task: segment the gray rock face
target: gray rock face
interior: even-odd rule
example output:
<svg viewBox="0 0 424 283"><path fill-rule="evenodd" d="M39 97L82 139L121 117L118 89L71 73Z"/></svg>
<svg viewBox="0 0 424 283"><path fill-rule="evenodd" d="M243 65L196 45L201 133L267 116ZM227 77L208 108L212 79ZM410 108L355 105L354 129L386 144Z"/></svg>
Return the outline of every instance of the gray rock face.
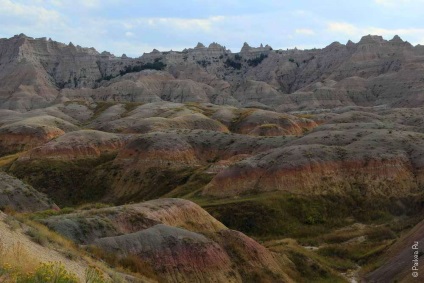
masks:
<svg viewBox="0 0 424 283"><path fill-rule="evenodd" d="M0 208L8 207L21 212L32 212L37 211L44 210L57 206L43 194L35 190L35 189L19 180L3 172L0 172Z"/></svg>
<svg viewBox="0 0 424 283"><path fill-rule="evenodd" d="M384 105L404 107L422 105L420 94L424 87L424 81L420 75L423 68L424 50L421 45L414 47L397 36L387 41L380 36L365 35L357 44L350 41L345 45L335 42L323 49L275 51L269 46L250 47L246 42L239 53L235 53L216 43L212 43L207 47L200 43L195 47L179 52L161 52L157 50L134 59L125 56L117 57L107 52L100 53L92 48L84 48L71 44L67 45L43 38L35 39L22 35L7 39L0 39L0 108L23 111L43 107L71 99L94 101L149 102L165 101L182 102L207 102L237 106L246 106L259 102L261 108L283 111L328 108L353 105L366 106Z"/></svg>

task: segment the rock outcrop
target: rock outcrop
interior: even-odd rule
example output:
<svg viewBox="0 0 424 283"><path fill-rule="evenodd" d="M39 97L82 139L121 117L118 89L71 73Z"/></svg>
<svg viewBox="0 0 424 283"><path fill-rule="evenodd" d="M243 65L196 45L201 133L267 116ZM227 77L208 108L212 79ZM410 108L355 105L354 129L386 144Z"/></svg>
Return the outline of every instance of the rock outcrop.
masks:
<svg viewBox="0 0 424 283"><path fill-rule="evenodd" d="M37 191L32 187L24 183L18 179L7 174L3 172L0 172L0 209L9 209L14 210L20 212L32 212L50 209L58 209L58 207L45 195Z"/></svg>
<svg viewBox="0 0 424 283"><path fill-rule="evenodd" d="M247 106L251 103L261 102L261 106L282 111L317 108L331 108L350 105L371 106L381 105L412 106L422 102L419 95L424 86L420 76L424 52L418 46L414 47L397 36L388 41L378 36L364 36L357 44L350 42L346 45L335 42L323 49L305 50L273 50L269 45L252 48L246 43L239 53L233 53L217 43L212 43L207 47L201 44L181 52L152 52L135 59L114 56L108 52L99 53L91 48L84 48L71 44L67 45L44 39L35 39L22 35L0 40L0 80L0 107L22 111L54 104L63 99L78 99L92 101L151 102L163 100L177 102L206 102ZM346 88L345 80L351 83L354 78L355 89ZM326 81L335 82L329 86Z"/></svg>

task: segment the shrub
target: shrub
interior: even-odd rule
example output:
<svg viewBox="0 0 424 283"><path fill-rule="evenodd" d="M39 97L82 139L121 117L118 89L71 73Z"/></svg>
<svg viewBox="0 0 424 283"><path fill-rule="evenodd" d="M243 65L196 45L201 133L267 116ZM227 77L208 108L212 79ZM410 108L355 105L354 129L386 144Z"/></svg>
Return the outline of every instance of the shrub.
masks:
<svg viewBox="0 0 424 283"><path fill-rule="evenodd" d="M126 66L122 71L121 69L120 74L121 76L127 73L138 72L148 69L159 70L163 70L166 66L167 65L159 61L156 61L152 63L148 63L134 66Z"/></svg>
<svg viewBox="0 0 424 283"><path fill-rule="evenodd" d="M62 263L58 262L48 262L46 263L41 263L39 267L35 271L34 273L30 273L23 275L18 275L16 282L19 283L43 283L47 282L64 283L78 283L79 281L74 274L67 271Z"/></svg>
<svg viewBox="0 0 424 283"><path fill-rule="evenodd" d="M46 235L40 231L34 228L29 228L26 232L26 233L31 239L33 241L36 243L40 244L41 246L45 246L47 245L49 241Z"/></svg>
<svg viewBox="0 0 424 283"><path fill-rule="evenodd" d="M381 241L394 239L396 238L396 234L390 229L386 227L380 227L378 228L377 228L367 232L366 235L367 235L369 240L372 241Z"/></svg>
<svg viewBox="0 0 424 283"><path fill-rule="evenodd" d="M149 69L156 70L163 70L166 66L167 65L155 59L154 63L149 63L132 66L125 66L123 70L120 71L119 75L123 75L127 73L139 72L143 70ZM99 82L103 80L107 80L108 81L116 77L118 77L118 75L114 75L110 74L112 75L106 75L96 80L96 82Z"/></svg>
<svg viewBox="0 0 424 283"><path fill-rule="evenodd" d="M247 62L249 66L253 66L254 67L260 64L264 59L268 57L268 55L261 53L260 56L252 59L249 59Z"/></svg>
<svg viewBox="0 0 424 283"><path fill-rule="evenodd" d="M89 266L85 271L85 275L86 279L85 282L88 283L103 283L107 282L102 272L96 267Z"/></svg>
<svg viewBox="0 0 424 283"><path fill-rule="evenodd" d="M224 63L227 68L230 67L234 68L235 69L239 69L237 70L241 69L242 66L241 63L234 61L228 58Z"/></svg>
<svg viewBox="0 0 424 283"><path fill-rule="evenodd" d="M136 255L130 255L132 254L120 259L120 265L125 268L133 272L137 273L142 274L151 278L155 278L156 277L155 272L149 263L144 261Z"/></svg>
<svg viewBox="0 0 424 283"><path fill-rule="evenodd" d="M207 65L211 65L211 62L210 62L206 60L199 60L198 62L197 60L197 64L198 64L204 67L207 67Z"/></svg>

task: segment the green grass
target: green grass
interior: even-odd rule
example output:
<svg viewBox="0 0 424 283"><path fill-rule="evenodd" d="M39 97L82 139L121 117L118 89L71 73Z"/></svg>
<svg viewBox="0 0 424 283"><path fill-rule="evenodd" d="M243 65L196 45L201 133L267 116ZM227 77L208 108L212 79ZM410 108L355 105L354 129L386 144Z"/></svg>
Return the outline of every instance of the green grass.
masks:
<svg viewBox="0 0 424 283"><path fill-rule="evenodd" d="M93 114L90 120L91 121L95 119L100 116L101 112L102 113L110 107L117 104L117 102L96 102L96 105L94 109L91 110L93 110Z"/></svg>
<svg viewBox="0 0 424 283"><path fill-rule="evenodd" d="M349 269L355 269L357 264L361 266L368 265L372 265L379 261L379 256L383 254L392 243L394 241L390 241L372 242L366 241L361 243L349 244L348 245L334 244L323 247L318 250L317 253L328 266L334 269L341 271L346 271Z"/></svg>
<svg viewBox="0 0 424 283"><path fill-rule="evenodd" d="M124 104L125 110L126 111L123 115L124 117L129 115L129 113L137 108L138 106L143 105L143 103L133 102L128 102Z"/></svg>
<svg viewBox="0 0 424 283"><path fill-rule="evenodd" d="M305 249L297 244L295 240L289 239L279 241L271 241L265 244L271 251L283 258L287 258L294 264L291 268L284 259L282 263L284 270L295 282L348 282L340 274L340 273L331 267L332 263L320 255L312 251ZM346 269L355 266L355 265L346 261L344 269ZM338 262L338 266L342 266L342 262Z"/></svg>
<svg viewBox="0 0 424 283"><path fill-rule="evenodd" d="M67 214L74 212L75 210L74 208L66 207L59 210L48 209L48 210L34 212L28 215L29 218L33 220L39 220L47 218L51 216L53 216Z"/></svg>
<svg viewBox="0 0 424 283"><path fill-rule="evenodd" d="M165 196L176 188L186 183L193 174L194 169L190 167L176 168L170 168L168 169L152 167L142 173L135 170L130 174L126 174L123 178L127 184L133 188L134 193L128 194L117 200L117 203L123 203L147 200L163 197Z"/></svg>
<svg viewBox="0 0 424 283"><path fill-rule="evenodd" d="M220 200L206 199L197 199L193 198L193 200L202 206L225 225L233 229L261 238L268 238L291 237L297 238L306 237L313 237L324 233L333 227L340 227L346 225L345 217L348 212L343 213L333 216L332 211L338 207L338 204L325 199L310 197L297 196L284 193L268 193L255 196L248 196L236 199L224 199Z"/></svg>
<svg viewBox="0 0 424 283"><path fill-rule="evenodd" d="M10 173L32 185L36 189L47 194L60 206L67 206L96 201L100 199L111 186L113 169L110 162L115 158L116 154L105 154L97 158L70 161L54 160L37 160L25 162L14 163L8 170Z"/></svg>
<svg viewBox="0 0 424 283"><path fill-rule="evenodd" d="M204 172L205 167L200 169L195 171L189 178L186 183L182 184L183 185L178 186L170 192L165 195L166 197L170 197L189 198L197 193L199 193L201 189L211 181L214 175L205 173Z"/></svg>
<svg viewBox="0 0 424 283"><path fill-rule="evenodd" d="M421 211L419 205L420 199L388 199L383 197L379 198L359 198L355 195L333 195L325 196L297 195L281 192L272 192L233 198L218 199L193 195L188 198L197 203L228 227L245 233L260 239L276 239L284 237L289 237L307 241L313 239L318 239L323 243L325 239L320 236L328 234L333 230L358 222L369 224L389 223L400 214L414 215ZM330 242L338 242L349 239L349 235L340 235L333 235L334 239L326 239ZM375 237L393 237L394 233L388 230L368 236ZM402 211L400 202L407 204Z"/></svg>

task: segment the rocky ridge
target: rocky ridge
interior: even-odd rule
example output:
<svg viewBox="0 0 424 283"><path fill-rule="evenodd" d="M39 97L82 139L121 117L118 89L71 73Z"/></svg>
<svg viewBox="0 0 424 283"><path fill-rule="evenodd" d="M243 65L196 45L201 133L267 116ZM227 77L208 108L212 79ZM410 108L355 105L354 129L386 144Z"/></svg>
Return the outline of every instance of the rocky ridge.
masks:
<svg viewBox="0 0 424 283"><path fill-rule="evenodd" d="M350 105L369 106L386 105L407 106L416 105L423 83L419 75L424 54L422 46L413 46L397 37L387 41L378 36L365 36L357 43L342 44L335 42L323 49L301 50L274 50L269 46L253 48L246 43L239 53L233 53L214 42L207 48L200 44L195 48L168 52L153 51L138 58L116 57L107 53L99 53L93 49L79 47L72 44L67 45L44 39L34 39L21 34L12 38L0 40L0 77L3 83L0 98L1 108L23 110L43 107L68 99L76 99L101 101L144 102L160 101L187 102L192 101L247 106L253 103L260 107L281 111L320 108L331 108ZM134 73L144 70L140 75Z"/></svg>

